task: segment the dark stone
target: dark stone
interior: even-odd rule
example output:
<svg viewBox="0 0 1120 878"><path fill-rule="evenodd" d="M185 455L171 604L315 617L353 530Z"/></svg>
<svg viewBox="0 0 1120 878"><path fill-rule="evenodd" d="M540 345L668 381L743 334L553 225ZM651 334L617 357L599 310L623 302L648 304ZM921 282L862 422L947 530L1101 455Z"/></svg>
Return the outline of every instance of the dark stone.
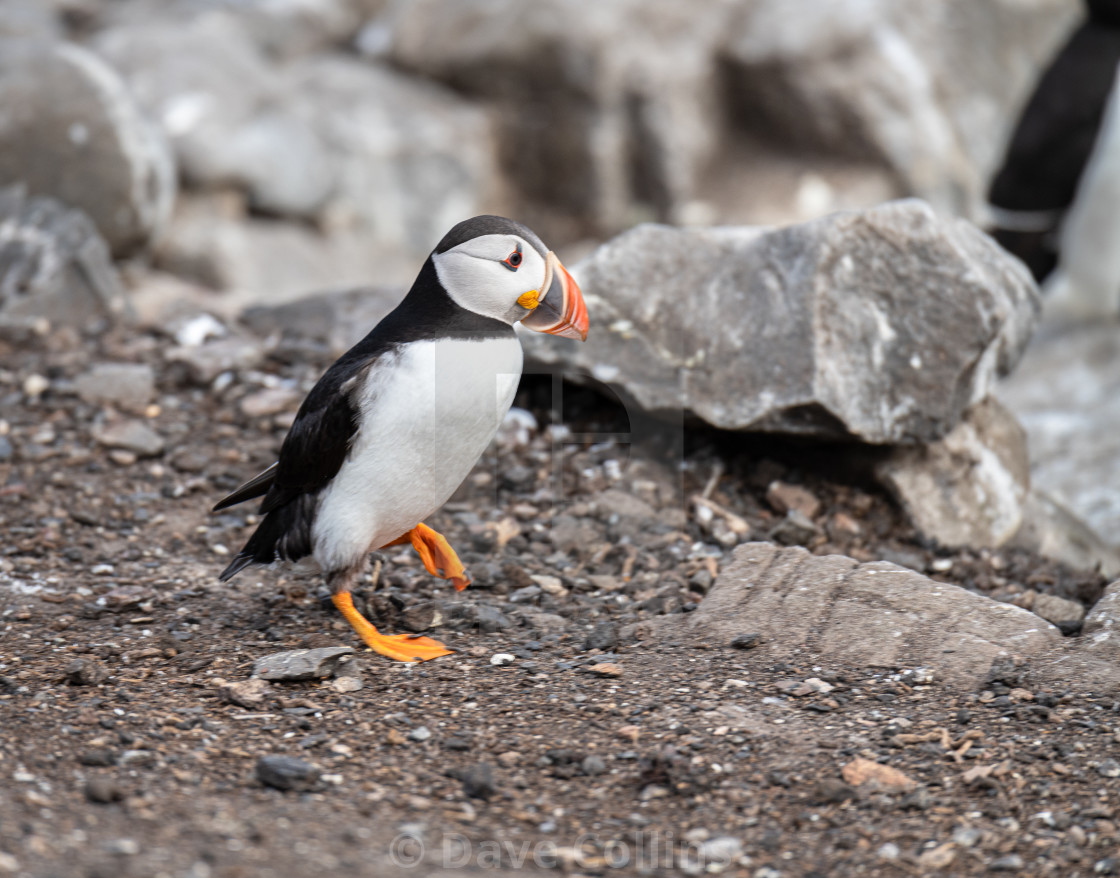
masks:
<svg viewBox="0 0 1120 878"><path fill-rule="evenodd" d="M465 795L471 798L488 800L497 790L491 766L486 763L479 763L459 773L459 778L462 782Z"/></svg>
<svg viewBox="0 0 1120 878"><path fill-rule="evenodd" d="M761 641L761 635L756 632L738 635L732 639L729 645L733 648L745 650L752 649L759 645Z"/></svg>
<svg viewBox="0 0 1120 878"><path fill-rule="evenodd" d="M124 798L124 793L113 777L97 776L89 779L85 787L85 795L88 801L101 804L107 804L119 801Z"/></svg>
<svg viewBox="0 0 1120 878"><path fill-rule="evenodd" d="M584 774L590 776L594 776L602 774L608 770L604 760L600 755L592 754L585 757L581 763L581 768Z"/></svg>
<svg viewBox="0 0 1120 878"><path fill-rule="evenodd" d="M301 759L279 755L261 756L256 763L256 777L262 784L284 791L304 791L313 788L318 781L321 773L317 767Z"/></svg>
<svg viewBox="0 0 1120 878"><path fill-rule="evenodd" d="M79 763L86 766L95 767L108 767L116 764L118 760L118 754L111 750L107 749L99 749L93 750L85 751L78 756Z"/></svg>
<svg viewBox="0 0 1120 878"><path fill-rule="evenodd" d="M108 673L106 669L94 661L85 659L75 659L66 667L65 678L68 684L78 686L93 686L98 685L107 679Z"/></svg>
<svg viewBox="0 0 1120 878"><path fill-rule="evenodd" d="M604 621L596 624L585 640L583 646L584 650L598 649L603 650L611 650L619 645L617 625L609 621Z"/></svg>
<svg viewBox="0 0 1120 878"><path fill-rule="evenodd" d="M796 545L802 545L808 542L819 533L818 527L799 510L791 509L783 520L776 525L770 532L768 536L770 540L787 546Z"/></svg>

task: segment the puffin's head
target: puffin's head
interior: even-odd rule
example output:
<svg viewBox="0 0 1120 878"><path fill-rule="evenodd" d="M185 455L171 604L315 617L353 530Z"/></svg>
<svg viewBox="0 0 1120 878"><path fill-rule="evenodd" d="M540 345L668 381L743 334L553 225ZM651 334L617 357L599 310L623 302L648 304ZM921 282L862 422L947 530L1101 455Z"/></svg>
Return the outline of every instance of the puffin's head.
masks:
<svg viewBox="0 0 1120 878"><path fill-rule="evenodd" d="M569 338L586 339L589 323L586 307L579 287L558 259L531 230L517 222L497 216L477 216L454 226L434 250L431 257L440 283L451 299L468 310L512 324L519 322L531 329Z"/></svg>

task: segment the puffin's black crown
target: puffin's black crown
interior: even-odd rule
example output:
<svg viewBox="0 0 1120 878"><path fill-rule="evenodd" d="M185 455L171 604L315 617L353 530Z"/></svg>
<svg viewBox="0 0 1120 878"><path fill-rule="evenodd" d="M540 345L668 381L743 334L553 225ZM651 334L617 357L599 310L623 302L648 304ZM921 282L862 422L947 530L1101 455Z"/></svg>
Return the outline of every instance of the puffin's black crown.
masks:
<svg viewBox="0 0 1120 878"><path fill-rule="evenodd" d="M456 224L443 238L433 251L438 255L477 237L493 234L511 234L520 236L534 247L542 257L547 255L547 249L541 240L532 230L520 223L507 218L493 215L480 215Z"/></svg>

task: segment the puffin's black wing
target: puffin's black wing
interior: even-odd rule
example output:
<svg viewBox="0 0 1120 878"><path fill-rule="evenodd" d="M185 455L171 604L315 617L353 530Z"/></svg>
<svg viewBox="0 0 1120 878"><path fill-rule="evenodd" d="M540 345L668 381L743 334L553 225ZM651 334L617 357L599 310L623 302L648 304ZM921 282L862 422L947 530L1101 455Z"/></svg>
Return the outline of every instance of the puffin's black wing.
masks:
<svg viewBox="0 0 1120 878"><path fill-rule="evenodd" d="M217 512L265 494L270 488L273 482L278 464L273 462L268 468L240 486L212 507L212 512Z"/></svg>
<svg viewBox="0 0 1120 878"><path fill-rule="evenodd" d="M993 182L989 194L989 201L997 207L1028 211L1066 208L1072 203L1079 180L1092 152L1120 60L1120 27L1091 20L1077 30L1055 58L1040 80L1020 118L1007 150L1003 165Z"/></svg>
<svg viewBox="0 0 1120 878"><path fill-rule="evenodd" d="M243 548L219 577L224 582L252 563L270 563L278 558L295 561L311 553L311 531L319 493L341 469L358 428L360 413L355 398L355 391L365 373L376 361L384 349L371 353L360 344L339 360L326 372L303 402L284 442L277 463L218 503L216 510L264 494L260 512L265 517Z"/></svg>

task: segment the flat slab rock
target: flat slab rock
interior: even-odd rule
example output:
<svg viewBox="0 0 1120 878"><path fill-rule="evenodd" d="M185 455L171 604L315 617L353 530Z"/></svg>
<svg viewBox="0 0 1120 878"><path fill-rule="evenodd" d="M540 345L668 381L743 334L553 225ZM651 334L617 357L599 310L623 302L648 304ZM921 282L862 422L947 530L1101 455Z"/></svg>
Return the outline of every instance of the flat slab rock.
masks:
<svg viewBox="0 0 1120 878"><path fill-rule="evenodd" d="M354 654L352 647L339 646L310 649L302 649L275 653L256 660L253 667L253 676L272 681L299 681L325 678L332 676L338 669L344 658Z"/></svg>
<svg viewBox="0 0 1120 878"><path fill-rule="evenodd" d="M849 665L892 668L923 667L934 669L935 679L976 685L985 679L995 659L1011 656L1030 658L1050 653L1063 644L1059 630L1029 611L989 599L956 586L944 584L888 562L861 563L844 556L814 556L801 547L784 548L768 543L749 543L741 546L700 607L683 622L678 615L638 626L638 636L669 636L673 639L725 644L747 631L762 635L763 647L777 656L817 655Z"/></svg>

